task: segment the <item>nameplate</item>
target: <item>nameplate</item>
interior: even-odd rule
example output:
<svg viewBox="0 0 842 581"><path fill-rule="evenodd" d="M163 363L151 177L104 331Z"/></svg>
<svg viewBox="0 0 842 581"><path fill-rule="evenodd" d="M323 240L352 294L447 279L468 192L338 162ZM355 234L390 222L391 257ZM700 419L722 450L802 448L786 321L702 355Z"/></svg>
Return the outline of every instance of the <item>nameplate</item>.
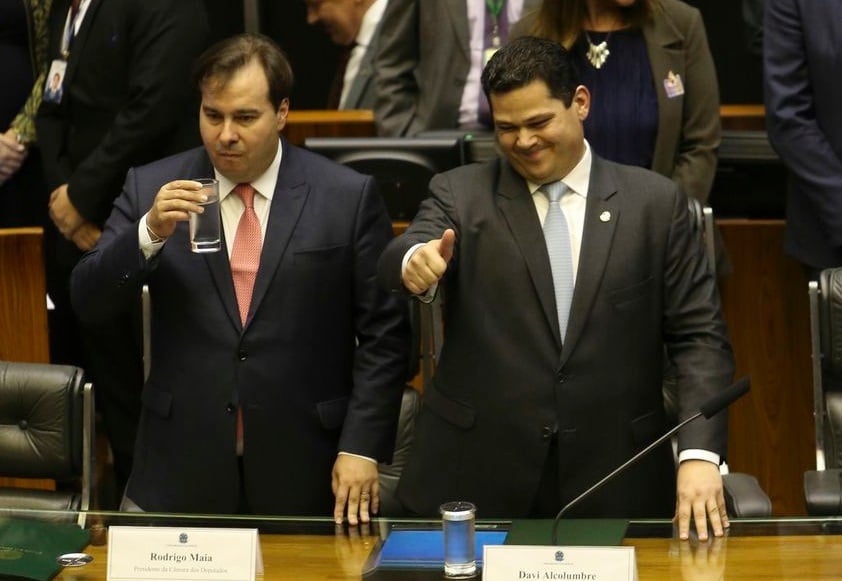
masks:
<svg viewBox="0 0 842 581"><path fill-rule="evenodd" d="M484 550L483 581L571 581L637 581L637 574L635 552L633 547L542 546L522 545L485 545Z"/></svg>
<svg viewBox="0 0 842 581"><path fill-rule="evenodd" d="M138 580L148 581L199 580L254 581L256 574L263 574L263 568L257 529L110 526L108 532L107 581Z"/></svg>

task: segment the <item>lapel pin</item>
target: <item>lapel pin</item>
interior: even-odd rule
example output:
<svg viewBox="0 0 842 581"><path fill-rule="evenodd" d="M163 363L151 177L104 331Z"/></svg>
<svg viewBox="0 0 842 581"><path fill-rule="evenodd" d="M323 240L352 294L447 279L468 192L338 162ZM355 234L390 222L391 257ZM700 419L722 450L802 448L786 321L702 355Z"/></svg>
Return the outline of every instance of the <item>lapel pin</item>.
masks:
<svg viewBox="0 0 842 581"><path fill-rule="evenodd" d="M611 215L609 211L604 211L600 214L599 218L601 222L606 222L610 221L611 217Z"/></svg>
<svg viewBox="0 0 842 581"><path fill-rule="evenodd" d="M674 98L684 94L684 89L682 80L680 75L673 72L670 70L663 82L668 98Z"/></svg>

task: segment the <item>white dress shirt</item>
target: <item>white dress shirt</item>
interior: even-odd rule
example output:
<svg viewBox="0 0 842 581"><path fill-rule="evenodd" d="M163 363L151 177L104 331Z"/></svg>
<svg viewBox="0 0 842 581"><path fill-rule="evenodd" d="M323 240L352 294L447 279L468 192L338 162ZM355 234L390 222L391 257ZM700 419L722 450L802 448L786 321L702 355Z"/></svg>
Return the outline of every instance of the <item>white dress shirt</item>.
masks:
<svg viewBox="0 0 842 581"><path fill-rule="evenodd" d="M344 75L339 107L341 109L345 108L345 102L350 89L359 71L360 65L376 31L383 14L388 3L388 0L376 0L368 9L364 15L357 35L355 39L356 44L349 58Z"/></svg>

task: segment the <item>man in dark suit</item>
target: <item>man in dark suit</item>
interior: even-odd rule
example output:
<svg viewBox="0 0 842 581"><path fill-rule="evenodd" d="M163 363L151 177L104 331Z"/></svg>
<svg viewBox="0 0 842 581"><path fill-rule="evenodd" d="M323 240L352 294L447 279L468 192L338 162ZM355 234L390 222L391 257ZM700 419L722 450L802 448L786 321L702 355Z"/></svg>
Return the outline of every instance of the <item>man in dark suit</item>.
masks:
<svg viewBox="0 0 842 581"><path fill-rule="evenodd" d="M528 10L540 6L541 0L506 0L502 2L490 2L486 0L390 0L382 18L382 29L375 62L376 97L374 111L378 134L386 136L410 136L430 130L451 129L489 129L480 109L483 97L478 78L489 52L505 43L508 28Z"/></svg>
<svg viewBox="0 0 842 581"><path fill-rule="evenodd" d="M672 181L647 170L612 163L593 155L583 137L583 121L589 112L590 94L579 83L569 54L555 42L524 36L496 52L483 72L483 88L490 98L498 143L506 158L464 167L434 177L430 194L406 233L389 244L379 263L381 282L391 290L429 296L439 284L444 290L445 340L432 384L424 391L424 406L416 424L415 445L398 487L398 498L412 511L430 516L441 502L456 498L474 501L483 517L550 517L573 498L666 431L662 384L664 346L678 369L679 417L686 418L731 381L735 364L719 309L716 286L697 240L690 232L686 197ZM680 466L676 477L671 448L666 444L578 506L570 516L655 517L677 516L681 537L687 537L692 516L702 539L707 537L706 514L717 536L728 526L718 464L727 445L727 418L724 414L688 425L679 435ZM562 221L567 231L549 245L551 216L555 232ZM559 202L549 203L550 190L567 189ZM567 261L555 261L559 250L567 249Z"/></svg>
<svg viewBox="0 0 842 581"><path fill-rule="evenodd" d="M839 24L840 1L814 2L802 0L766 0L763 52L764 66L766 118L770 141L790 172L786 205L785 247L787 252L803 264L811 278L816 278L821 269L842 266L842 123L840 63L842 59L842 28Z"/></svg>
<svg viewBox="0 0 842 581"><path fill-rule="evenodd" d="M131 170L96 249L84 257L72 275L74 304L83 321L100 322L132 300L143 283L149 284L152 308L151 367L142 395L143 408L133 469L127 489L125 506L150 511L319 515L332 512L339 523L345 511L352 525L378 509L377 461L390 461L408 354L406 304L377 287L375 261L392 235L390 222L372 179L287 143L279 136L288 116L292 71L280 48L263 36L246 34L228 38L210 48L197 63L197 79L202 95L199 124L204 146ZM223 235L222 252L193 255L188 239L188 215L201 212L197 178L218 178Z"/></svg>
<svg viewBox="0 0 842 581"><path fill-rule="evenodd" d="M132 311L120 314L107 325L80 331L69 301L69 275L81 256L95 244L129 167L197 145L195 90L188 79L193 61L206 46L208 27L202 0L55 0L49 19L49 68L63 71L61 99L43 101L35 121L50 198L49 210L52 221L45 231L45 259L48 291L56 307L50 318L51 360L84 366L97 386L97 405L103 416L113 455L118 489L123 486L131 467L131 457L139 415L142 374L139 323L139 296Z"/></svg>
<svg viewBox="0 0 842 581"><path fill-rule="evenodd" d="M379 35L381 18L388 0L307 0L307 22L311 25L320 24L328 33L335 44L341 47L340 60L328 96L327 109L372 109L374 102L373 68Z"/></svg>

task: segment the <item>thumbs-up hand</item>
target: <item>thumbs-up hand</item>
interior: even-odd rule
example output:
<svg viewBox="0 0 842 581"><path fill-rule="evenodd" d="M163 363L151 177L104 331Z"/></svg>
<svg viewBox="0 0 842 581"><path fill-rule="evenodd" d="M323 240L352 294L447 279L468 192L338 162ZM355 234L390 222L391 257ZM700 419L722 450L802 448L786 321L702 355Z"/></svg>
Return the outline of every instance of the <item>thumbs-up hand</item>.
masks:
<svg viewBox="0 0 842 581"><path fill-rule="evenodd" d="M453 255L456 236L455 231L451 229L446 229L441 238L432 240L416 250L409 259L402 274L402 281L405 287L413 294L423 294L432 286L439 281L447 270L447 266Z"/></svg>

